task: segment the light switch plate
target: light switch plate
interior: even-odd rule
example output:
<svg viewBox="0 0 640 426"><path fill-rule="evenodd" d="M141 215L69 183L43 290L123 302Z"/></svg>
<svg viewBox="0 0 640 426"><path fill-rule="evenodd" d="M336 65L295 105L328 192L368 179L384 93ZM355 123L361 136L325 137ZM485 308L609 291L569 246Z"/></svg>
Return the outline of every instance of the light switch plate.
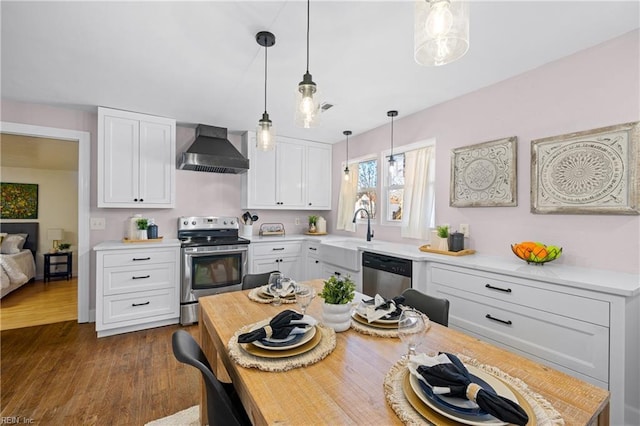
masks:
<svg viewBox="0 0 640 426"><path fill-rule="evenodd" d="M93 230L105 230L106 228L106 219L104 218L90 218L90 229Z"/></svg>

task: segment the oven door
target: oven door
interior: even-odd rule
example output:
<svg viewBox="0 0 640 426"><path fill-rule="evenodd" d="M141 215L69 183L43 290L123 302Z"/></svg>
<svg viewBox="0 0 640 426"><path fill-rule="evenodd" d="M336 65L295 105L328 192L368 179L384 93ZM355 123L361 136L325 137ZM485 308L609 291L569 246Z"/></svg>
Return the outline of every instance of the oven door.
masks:
<svg viewBox="0 0 640 426"><path fill-rule="evenodd" d="M247 270L247 260L248 246L207 246L203 247L183 247L181 298L181 303L197 301L198 297L232 291L241 290L243 277Z"/></svg>

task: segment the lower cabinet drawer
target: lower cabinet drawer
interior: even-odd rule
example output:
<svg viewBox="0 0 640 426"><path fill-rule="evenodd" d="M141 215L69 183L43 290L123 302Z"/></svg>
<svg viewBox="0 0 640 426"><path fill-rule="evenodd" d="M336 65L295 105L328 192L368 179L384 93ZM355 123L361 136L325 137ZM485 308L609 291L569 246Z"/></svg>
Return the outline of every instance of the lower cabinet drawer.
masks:
<svg viewBox="0 0 640 426"><path fill-rule="evenodd" d="M179 284L175 282L175 262L171 263L158 264L153 266L123 267L104 268L103 272L104 286L104 296L115 294L137 292L169 287L175 287Z"/></svg>
<svg viewBox="0 0 640 426"><path fill-rule="evenodd" d="M175 287L163 289L136 293L131 293L108 296L104 296L103 323L105 324L122 323L120 322L133 321L139 324L141 319L160 316L164 316L179 315L179 305L175 294L176 292Z"/></svg>
<svg viewBox="0 0 640 426"><path fill-rule="evenodd" d="M576 372L595 379L603 383L608 383L609 347L609 328L519 305L505 302L471 293L463 293L444 286L432 286L429 293L437 297L447 298L450 302L450 326L461 329L487 338L506 346L550 362L557 366L563 366L567 370Z"/></svg>
<svg viewBox="0 0 640 426"><path fill-rule="evenodd" d="M283 242L281 243L260 243L252 244L253 255L255 256L274 255L278 256L285 255L301 255L301 242Z"/></svg>

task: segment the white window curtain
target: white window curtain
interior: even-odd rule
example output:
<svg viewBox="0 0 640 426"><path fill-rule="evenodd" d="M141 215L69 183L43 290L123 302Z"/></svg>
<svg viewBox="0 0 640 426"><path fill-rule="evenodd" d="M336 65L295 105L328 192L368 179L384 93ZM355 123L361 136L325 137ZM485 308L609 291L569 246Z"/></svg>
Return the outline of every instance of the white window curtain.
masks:
<svg viewBox="0 0 640 426"><path fill-rule="evenodd" d="M403 201L403 214L401 232L402 238L428 239L430 230L434 227L435 199L434 195L435 191L434 184L435 177L433 164L434 146L429 146L416 150L405 152L405 185Z"/></svg>
<svg viewBox="0 0 640 426"><path fill-rule="evenodd" d="M352 221L355 208L355 204L357 199L358 175L358 164L352 164L349 170L349 180L342 179L341 189L338 206L338 211L336 229L354 232L356 231L356 226Z"/></svg>

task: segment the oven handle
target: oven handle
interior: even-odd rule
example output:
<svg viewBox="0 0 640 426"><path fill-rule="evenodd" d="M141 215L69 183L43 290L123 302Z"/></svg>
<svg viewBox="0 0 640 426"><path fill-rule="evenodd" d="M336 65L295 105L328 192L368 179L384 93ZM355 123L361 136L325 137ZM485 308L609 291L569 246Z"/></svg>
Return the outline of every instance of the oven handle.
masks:
<svg viewBox="0 0 640 426"><path fill-rule="evenodd" d="M247 253L249 248L243 247L242 248L226 249L221 250L201 251L196 251L192 248L183 248L183 254L185 254L193 257L208 256L219 254Z"/></svg>

